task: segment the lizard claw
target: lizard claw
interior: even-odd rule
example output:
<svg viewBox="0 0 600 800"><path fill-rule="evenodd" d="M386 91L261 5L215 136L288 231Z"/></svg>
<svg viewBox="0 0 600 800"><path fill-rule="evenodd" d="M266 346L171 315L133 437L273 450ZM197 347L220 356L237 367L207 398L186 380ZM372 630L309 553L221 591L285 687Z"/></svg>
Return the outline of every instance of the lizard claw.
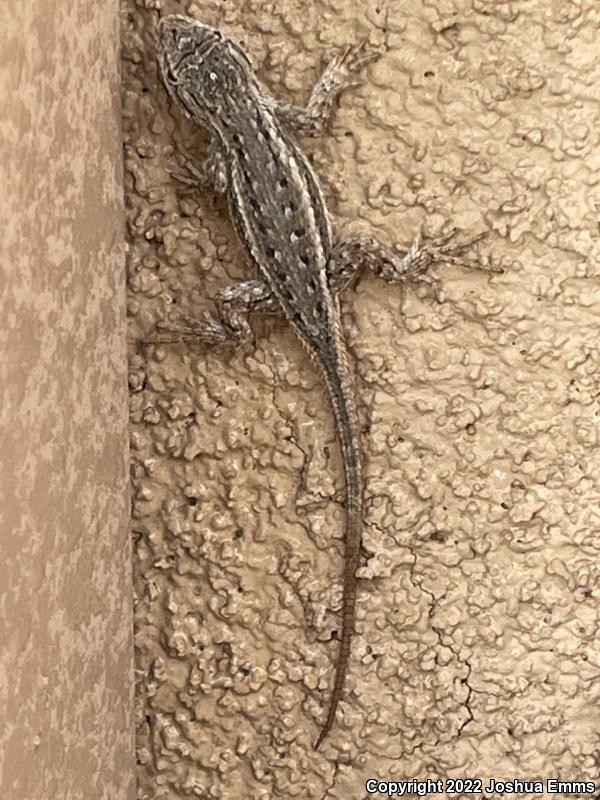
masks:
<svg viewBox="0 0 600 800"><path fill-rule="evenodd" d="M192 174L187 174L176 172L172 170L168 170L171 177L181 188L182 193L191 193L203 187L203 183L199 182Z"/></svg>
<svg viewBox="0 0 600 800"><path fill-rule="evenodd" d="M362 83L355 75L365 66L377 60L382 54L381 50L369 46L368 39L363 39L358 45L349 45L330 62L329 69L331 72L331 76L340 88L347 88Z"/></svg>
<svg viewBox="0 0 600 800"><path fill-rule="evenodd" d="M480 256L473 258L466 258L462 256L463 251L480 241L488 235L487 231L480 232L469 237L460 242L453 241L454 236L458 233L458 229L454 228L449 233L434 237L428 247L432 260L449 263L466 268L489 272L502 273L506 270L503 265L493 263L488 257Z"/></svg>
<svg viewBox="0 0 600 800"><path fill-rule="evenodd" d="M429 275L427 271L431 265L437 262L450 264L465 268L493 272L504 272L503 268L479 257L467 258L462 255L464 251L488 235L485 231L471 236L459 242L454 241L459 229L453 228L446 232L432 237L424 241L422 231L417 234L405 258L406 271L410 280L426 283L435 289L436 279Z"/></svg>
<svg viewBox="0 0 600 800"><path fill-rule="evenodd" d="M144 343L186 343L193 342L200 343L219 344L226 343L227 337L224 333L223 327L208 313L204 312L199 319L181 313L177 318L175 325L170 322L160 321L156 324L156 333L144 339Z"/></svg>
<svg viewBox="0 0 600 800"><path fill-rule="evenodd" d="M425 251L432 262L438 261L471 268L483 268L478 259L466 259L462 257L462 252L486 236L487 232L476 234L460 242L455 241L455 237L458 232L458 228L453 228L449 232L430 238L423 246L423 251Z"/></svg>

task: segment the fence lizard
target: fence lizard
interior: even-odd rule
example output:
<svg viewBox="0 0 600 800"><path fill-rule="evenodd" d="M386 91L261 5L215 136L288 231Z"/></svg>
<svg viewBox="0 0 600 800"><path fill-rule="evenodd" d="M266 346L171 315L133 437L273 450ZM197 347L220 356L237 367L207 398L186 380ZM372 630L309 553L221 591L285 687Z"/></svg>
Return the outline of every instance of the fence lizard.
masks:
<svg viewBox="0 0 600 800"><path fill-rule="evenodd" d="M248 313L282 311L323 375L334 410L343 457L346 491L345 561L343 587L342 630L333 689L325 721L315 744L317 750L333 725L347 673L354 622L363 508L363 478L358 418L349 362L341 331L338 295L354 277L357 267L364 264L391 284L412 280L433 282L426 270L436 260L480 269L479 263L464 260L460 254L480 236L455 244L453 232L423 242L419 234L408 251L391 250L372 235L358 234L336 241L320 184L311 164L284 126L310 136L320 135L332 113L335 99L342 90L356 83L355 72L380 55L362 45L350 46L330 62L313 89L306 108L278 101L259 83L246 53L220 31L180 14L163 17L158 26L158 58L160 73L169 93L183 108L186 114L212 134L206 160L200 166L186 164L197 183L227 194L230 214L245 253L261 279L244 281L219 291L214 300L219 316L182 317L178 327L163 324L152 342L189 341L238 346L252 339Z"/></svg>

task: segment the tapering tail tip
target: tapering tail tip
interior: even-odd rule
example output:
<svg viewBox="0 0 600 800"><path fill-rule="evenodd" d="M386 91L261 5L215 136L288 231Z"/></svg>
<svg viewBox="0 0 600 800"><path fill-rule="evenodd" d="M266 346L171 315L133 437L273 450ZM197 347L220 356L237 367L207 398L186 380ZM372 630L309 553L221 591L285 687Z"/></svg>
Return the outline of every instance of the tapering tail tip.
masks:
<svg viewBox="0 0 600 800"><path fill-rule="evenodd" d="M359 421L355 405L347 357L342 342L338 340L336 352L328 358L322 357L321 364L335 413L343 456L346 490L346 518L342 614L342 627L333 688L325 721L313 749L318 750L334 724L348 669L354 622L357 589L356 584L356 573L359 565L362 524L362 497L363 487Z"/></svg>
<svg viewBox="0 0 600 800"><path fill-rule="evenodd" d="M327 718L315 743L313 748L316 752L332 728L336 713L338 703L336 697L334 704L329 709Z"/></svg>
<svg viewBox="0 0 600 800"><path fill-rule="evenodd" d="M324 728L320 733L313 747L314 751L318 751L320 747L328 732L328 731L329 730Z"/></svg>

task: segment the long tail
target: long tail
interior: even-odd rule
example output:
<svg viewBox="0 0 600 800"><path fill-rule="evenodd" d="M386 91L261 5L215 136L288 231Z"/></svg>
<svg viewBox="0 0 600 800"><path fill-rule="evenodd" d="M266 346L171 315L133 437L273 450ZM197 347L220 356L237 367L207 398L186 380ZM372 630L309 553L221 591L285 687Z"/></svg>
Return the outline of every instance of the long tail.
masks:
<svg viewBox="0 0 600 800"><path fill-rule="evenodd" d="M317 750L332 727L347 674L351 643L354 627L356 596L356 573L359 563L362 526L362 495L363 491L362 462L360 443L360 430L354 398L353 382L344 345L339 339L332 358L317 358L325 378L336 418L345 471L346 503L345 557L342 618L342 630L333 690L326 719L314 747Z"/></svg>

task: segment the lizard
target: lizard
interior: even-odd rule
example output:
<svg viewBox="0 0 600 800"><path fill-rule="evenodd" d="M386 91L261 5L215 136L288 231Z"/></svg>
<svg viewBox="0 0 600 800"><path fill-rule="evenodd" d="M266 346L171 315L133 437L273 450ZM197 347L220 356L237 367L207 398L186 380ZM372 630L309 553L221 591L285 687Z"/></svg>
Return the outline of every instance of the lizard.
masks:
<svg viewBox="0 0 600 800"><path fill-rule="evenodd" d="M318 749L333 726L346 681L354 626L363 516L363 470L359 422L349 358L341 330L339 296L363 264L391 284L412 281L436 282L426 270L436 261L479 269L486 268L461 256L462 251L480 238L481 233L458 245L454 230L423 241L420 231L408 250L392 249L372 235L361 233L336 240L321 185L312 165L288 130L311 136L321 135L332 115L337 96L350 85L357 85L356 72L381 55L362 43L349 46L331 60L316 83L306 107L278 101L258 80L246 51L221 31L185 15L163 16L158 23L157 52L159 71L168 93L185 114L211 134L206 159L199 165L186 161L193 182L227 195L230 217L245 254L261 279L244 281L219 291L214 299L218 317L206 312L198 317L181 315L177 326L161 323L153 342L196 342L237 347L254 340L247 316L252 312L282 312L323 375L332 405L342 452L346 497L346 514L341 633L333 686L326 716L313 748Z"/></svg>

